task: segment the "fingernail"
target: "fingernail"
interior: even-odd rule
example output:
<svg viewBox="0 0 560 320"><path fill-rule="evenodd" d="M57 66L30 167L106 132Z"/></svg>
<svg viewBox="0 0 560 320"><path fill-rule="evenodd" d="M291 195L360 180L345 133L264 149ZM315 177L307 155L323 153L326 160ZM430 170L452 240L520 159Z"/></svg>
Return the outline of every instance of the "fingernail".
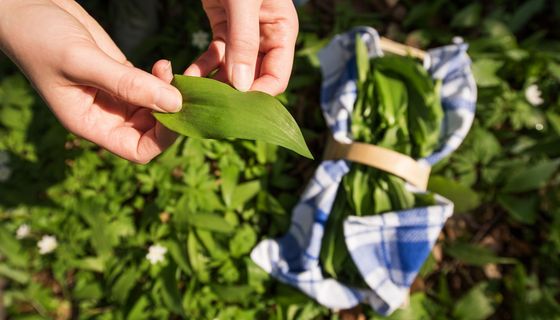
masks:
<svg viewBox="0 0 560 320"><path fill-rule="evenodd" d="M235 64L233 67L232 83L234 87L240 91L245 92L249 90L253 82L251 69L249 65L245 64Z"/></svg>
<svg viewBox="0 0 560 320"><path fill-rule="evenodd" d="M180 94L175 90L165 87L161 87L159 91L159 95L156 101L156 105L160 108L167 111L172 112L176 112L181 110L182 104L182 98Z"/></svg>
<svg viewBox="0 0 560 320"><path fill-rule="evenodd" d="M165 69L166 71L171 70L171 61L167 60L166 62L167 62L165 66Z"/></svg>

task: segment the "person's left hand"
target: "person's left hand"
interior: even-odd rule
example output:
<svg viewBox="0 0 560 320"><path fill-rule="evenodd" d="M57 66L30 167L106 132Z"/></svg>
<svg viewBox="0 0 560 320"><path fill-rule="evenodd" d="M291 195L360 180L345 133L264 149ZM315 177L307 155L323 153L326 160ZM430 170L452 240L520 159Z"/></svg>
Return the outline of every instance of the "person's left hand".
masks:
<svg viewBox="0 0 560 320"><path fill-rule="evenodd" d="M73 0L0 0L0 48L21 68L59 120L68 130L128 160L140 163L147 163L173 143L177 136L155 120L151 111L176 112L181 108L182 100L180 92L170 84L172 77L170 62L161 60L153 66L153 75L132 66L99 24Z"/></svg>
<svg viewBox="0 0 560 320"><path fill-rule="evenodd" d="M200 56L184 73L188 76L206 76L218 68L215 79L231 83L237 89L241 91L254 90L276 95L283 92L287 87L293 63L295 46L298 30L298 24L297 13L291 0L202 0L204 8L209 19L213 34L213 39L207 51Z"/></svg>

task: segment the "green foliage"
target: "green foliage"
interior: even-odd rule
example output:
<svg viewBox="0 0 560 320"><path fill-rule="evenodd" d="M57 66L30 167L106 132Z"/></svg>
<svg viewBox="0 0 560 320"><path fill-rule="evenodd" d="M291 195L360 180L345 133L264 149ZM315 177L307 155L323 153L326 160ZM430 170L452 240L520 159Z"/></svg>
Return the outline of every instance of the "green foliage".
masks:
<svg viewBox="0 0 560 320"><path fill-rule="evenodd" d="M439 97L439 82L434 82L425 69L416 61L408 57L379 57L369 60L365 43L356 35L356 58L358 78L357 82L358 94L352 115L352 137L356 141L377 145L416 158L428 156L437 148L443 112ZM342 184L335 201L325 232L320 255L322 266L328 275L344 283L348 283L360 287L367 287L352 260L344 242L343 222L345 218L351 215L365 216L429 205L434 203L432 195L418 196L407 190L402 179L375 168L357 164L353 164L347 175L343 177Z"/></svg>
<svg viewBox="0 0 560 320"><path fill-rule="evenodd" d="M62 128L25 79L7 59L0 58L0 153L7 153L9 160L1 165L12 171L6 181L0 182L0 273L3 304L9 319L341 319L296 290L273 280L249 259L248 253L259 240L283 235L290 223L289 213L318 162L312 162L273 145L247 140L218 141L181 138L166 152L147 166L134 165L70 134ZM558 319L560 315L560 178L558 165L560 157L560 30L554 26L560 17L560 4L553 1L525 0L499 1L402 1L385 5L383 1L316 1L299 9L300 29L293 74L287 92L278 97L294 117L315 155L322 153L326 131L319 105L320 74L316 53L335 34L357 25L370 25L392 39L427 48L449 43L454 35L461 35L469 45L479 92L476 121L461 149L434 167L430 188L455 200L456 214L450 219L435 250L415 282L409 303L387 319ZM157 58L170 58L178 74L202 52L190 43L193 31L209 30L200 2L160 1L160 31L145 40L129 59L148 69ZM107 1L81 1L109 30L113 10L107 10ZM55 235L59 246L49 254L40 255L37 245L44 235ZM153 244L167 248L162 261L153 265L145 258ZM524 94L534 84L540 89L543 103L533 106ZM15 232L26 223L31 229L27 236L18 240ZM383 319L366 307L361 308L367 319Z"/></svg>

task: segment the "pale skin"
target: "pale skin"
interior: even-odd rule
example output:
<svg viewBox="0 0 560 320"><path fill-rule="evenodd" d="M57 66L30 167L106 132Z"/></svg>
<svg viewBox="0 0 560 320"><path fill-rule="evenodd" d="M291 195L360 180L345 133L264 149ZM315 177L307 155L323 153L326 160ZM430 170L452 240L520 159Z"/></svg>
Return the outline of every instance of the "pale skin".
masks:
<svg viewBox="0 0 560 320"><path fill-rule="evenodd" d="M153 110L164 112L180 111L182 99L179 91L169 84L173 78L170 61L162 60L155 63L150 74L131 65L124 55L98 23L73 0L0 0L0 47L23 71L58 119L68 130L95 143L121 157L137 163L147 163L162 152L174 142L177 136L157 122L151 114ZM296 13L291 0L202 0L212 27L213 40L206 51L184 73L193 76L205 76L215 70L217 79L231 84L241 91L258 90L274 95L285 91L291 71L298 23Z"/></svg>

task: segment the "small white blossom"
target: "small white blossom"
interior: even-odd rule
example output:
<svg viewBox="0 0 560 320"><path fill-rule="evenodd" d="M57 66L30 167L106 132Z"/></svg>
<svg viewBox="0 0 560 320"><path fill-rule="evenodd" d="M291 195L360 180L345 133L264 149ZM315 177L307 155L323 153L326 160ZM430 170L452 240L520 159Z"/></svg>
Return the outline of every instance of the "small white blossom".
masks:
<svg viewBox="0 0 560 320"><path fill-rule="evenodd" d="M4 165L8 163L10 159L8 152L7 152L3 150L1 151L0 152L0 165Z"/></svg>
<svg viewBox="0 0 560 320"><path fill-rule="evenodd" d="M542 123L538 123L535 125L535 129L538 131L542 131L544 129L544 125Z"/></svg>
<svg viewBox="0 0 560 320"><path fill-rule="evenodd" d="M541 96L542 93L536 84L535 84L528 86L525 91L525 97L526 99L531 105L536 106L540 105L544 102Z"/></svg>
<svg viewBox="0 0 560 320"><path fill-rule="evenodd" d="M0 182L5 182L9 180L11 176L12 172L11 168L8 168L10 167L4 165L0 165Z"/></svg>
<svg viewBox="0 0 560 320"><path fill-rule="evenodd" d="M209 43L209 34L202 30L200 30L193 33L191 42L193 46L194 46L200 50L206 49Z"/></svg>
<svg viewBox="0 0 560 320"><path fill-rule="evenodd" d="M42 237L42 238L37 244L37 245L39 249L39 253L42 255L48 254L52 252L57 248L58 244L57 240L55 236L46 235Z"/></svg>
<svg viewBox="0 0 560 320"><path fill-rule="evenodd" d="M163 261L165 255L167 251L167 248L157 244L154 245L150 246L148 250L149 251L147 255L146 254L146 259L148 259L152 265Z"/></svg>
<svg viewBox="0 0 560 320"><path fill-rule="evenodd" d="M29 225L25 224L20 225L16 231L16 238L20 240L25 238L29 236L30 234L31 229L30 229Z"/></svg>

